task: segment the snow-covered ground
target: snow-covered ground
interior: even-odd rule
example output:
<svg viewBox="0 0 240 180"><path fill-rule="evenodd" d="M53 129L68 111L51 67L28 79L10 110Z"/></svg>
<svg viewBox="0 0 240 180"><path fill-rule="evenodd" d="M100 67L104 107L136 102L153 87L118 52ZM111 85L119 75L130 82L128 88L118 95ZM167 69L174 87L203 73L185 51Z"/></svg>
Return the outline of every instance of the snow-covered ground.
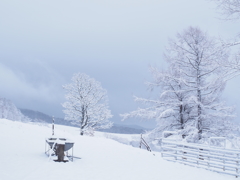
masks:
<svg viewBox="0 0 240 180"><path fill-rule="evenodd" d="M158 180L201 180L205 179L220 180L235 179L235 177L183 165L167 161L162 159L160 153L156 152L152 153L138 148L134 148L128 145L122 144L109 138L111 135L107 138L105 133L97 132L94 137L80 136L77 128L57 125L55 131L56 136L68 138L75 142L74 149L74 155L82 159L76 159L72 162L62 163L50 161L44 152L45 148L45 137L51 137L51 126L44 125L40 125L0 119L0 137L1 141L0 156L0 180L72 180L76 179L87 180ZM119 135L120 139L124 136ZM124 138L128 138L126 134Z"/></svg>

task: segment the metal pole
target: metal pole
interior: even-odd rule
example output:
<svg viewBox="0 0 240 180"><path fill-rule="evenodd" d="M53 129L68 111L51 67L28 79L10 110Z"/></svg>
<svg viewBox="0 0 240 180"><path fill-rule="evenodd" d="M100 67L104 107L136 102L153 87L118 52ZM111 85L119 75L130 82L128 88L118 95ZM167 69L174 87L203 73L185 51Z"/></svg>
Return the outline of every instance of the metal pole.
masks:
<svg viewBox="0 0 240 180"><path fill-rule="evenodd" d="M53 115L52 124L52 135L54 135L54 117Z"/></svg>

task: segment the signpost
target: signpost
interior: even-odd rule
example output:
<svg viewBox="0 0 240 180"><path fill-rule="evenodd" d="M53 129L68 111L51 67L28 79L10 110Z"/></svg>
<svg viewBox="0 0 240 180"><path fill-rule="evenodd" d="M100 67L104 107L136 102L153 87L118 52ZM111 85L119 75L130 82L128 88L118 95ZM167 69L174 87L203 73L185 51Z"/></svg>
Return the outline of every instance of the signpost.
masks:
<svg viewBox="0 0 240 180"><path fill-rule="evenodd" d="M54 115L52 118L52 136L54 136Z"/></svg>

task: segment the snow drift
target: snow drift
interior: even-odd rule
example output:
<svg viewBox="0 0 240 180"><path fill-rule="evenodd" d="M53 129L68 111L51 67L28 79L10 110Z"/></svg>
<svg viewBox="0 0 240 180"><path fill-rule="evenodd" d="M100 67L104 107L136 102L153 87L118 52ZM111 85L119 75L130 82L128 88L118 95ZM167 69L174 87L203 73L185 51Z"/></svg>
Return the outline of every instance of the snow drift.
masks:
<svg viewBox="0 0 240 180"><path fill-rule="evenodd" d="M96 132L96 137L80 136L78 128L56 125L55 135L68 138L75 142L74 149L74 155L82 159L74 159L73 162L61 163L49 161L44 152L45 137L51 137L51 127L46 125L37 125L33 123L26 123L8 120L4 119L0 119L0 135L1 143L0 154L1 158L0 171L0 179L5 180L39 180L46 179L52 180L56 179L61 180L71 180L75 179L90 180L147 180L157 180L161 179L168 180L203 180L201 179L221 180L234 179L234 177L216 173L202 169L195 168L171 162L166 161L162 159L160 153L154 152L154 154L144 150L125 145L104 137L104 133Z"/></svg>

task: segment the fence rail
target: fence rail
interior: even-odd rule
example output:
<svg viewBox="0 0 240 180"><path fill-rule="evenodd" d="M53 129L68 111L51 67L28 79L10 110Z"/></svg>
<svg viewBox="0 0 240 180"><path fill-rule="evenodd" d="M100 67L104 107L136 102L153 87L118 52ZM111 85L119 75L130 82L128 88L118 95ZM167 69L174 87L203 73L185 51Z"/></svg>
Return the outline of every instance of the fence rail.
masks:
<svg viewBox="0 0 240 180"><path fill-rule="evenodd" d="M171 140L163 139L162 142L162 151L161 153L163 158L167 160L178 162L183 164L193 166L210 170L221 173L223 173L231 175L238 177L240 176L239 169L240 171L240 152L239 150L210 147L205 145L200 145L188 143L184 143L172 141Z"/></svg>

